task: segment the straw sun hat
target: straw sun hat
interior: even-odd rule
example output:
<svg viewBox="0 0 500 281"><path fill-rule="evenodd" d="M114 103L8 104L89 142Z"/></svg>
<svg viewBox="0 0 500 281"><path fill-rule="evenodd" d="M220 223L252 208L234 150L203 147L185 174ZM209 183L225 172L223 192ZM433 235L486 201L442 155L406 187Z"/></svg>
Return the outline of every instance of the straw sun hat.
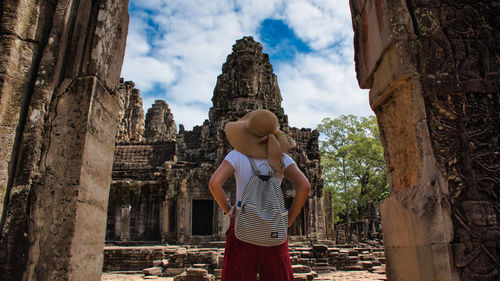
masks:
<svg viewBox="0 0 500 281"><path fill-rule="evenodd" d="M275 114L268 110L260 109L248 113L238 120L234 122L228 122L225 127L225 134L230 144L238 151L248 156L259 158L268 158L270 166L277 172L281 174L283 167L282 158L282 154L295 146L295 141L279 129L279 123Z"/></svg>

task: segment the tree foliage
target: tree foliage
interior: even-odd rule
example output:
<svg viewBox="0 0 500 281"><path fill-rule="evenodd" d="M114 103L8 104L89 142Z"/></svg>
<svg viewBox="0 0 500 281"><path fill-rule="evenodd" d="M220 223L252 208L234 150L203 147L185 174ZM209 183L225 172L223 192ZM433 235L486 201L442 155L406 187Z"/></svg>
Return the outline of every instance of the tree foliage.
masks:
<svg viewBox="0 0 500 281"><path fill-rule="evenodd" d="M352 115L343 115L334 119L324 118L317 128L321 134L320 141L321 160L325 185L323 189L332 192L332 209L334 222L353 221L358 220L368 215L368 204L371 199L379 201L387 197L389 193L384 157L377 124L375 116L365 117L359 117Z"/></svg>

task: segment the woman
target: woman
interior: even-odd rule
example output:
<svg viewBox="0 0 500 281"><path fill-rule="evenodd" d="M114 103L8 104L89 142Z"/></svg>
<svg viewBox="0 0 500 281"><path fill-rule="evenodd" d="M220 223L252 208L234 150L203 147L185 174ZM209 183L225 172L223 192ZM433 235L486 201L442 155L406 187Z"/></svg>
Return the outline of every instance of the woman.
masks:
<svg viewBox="0 0 500 281"><path fill-rule="evenodd" d="M255 245L238 240L235 236L234 231L235 220L234 215L234 209L228 201L222 188L227 179L234 174L236 181L236 202L240 201L244 188L254 173L247 156L253 157L262 174L268 174L265 166L270 166L274 171L275 177L281 182L284 177L291 182L296 190L296 195L288 212L288 227L292 224L306 201L310 190L310 185L307 179L294 162L285 152L295 146L295 142L280 130L277 117L268 110L260 109L247 114L236 122L229 122L225 128L226 137L234 149L228 154L212 176L209 184L209 188L214 198L227 216L231 216L231 222L226 234L226 241L222 275L222 281L255 281L258 272L261 281L294 281L289 255L287 239L282 245L268 247ZM265 163L269 165L261 165Z"/></svg>

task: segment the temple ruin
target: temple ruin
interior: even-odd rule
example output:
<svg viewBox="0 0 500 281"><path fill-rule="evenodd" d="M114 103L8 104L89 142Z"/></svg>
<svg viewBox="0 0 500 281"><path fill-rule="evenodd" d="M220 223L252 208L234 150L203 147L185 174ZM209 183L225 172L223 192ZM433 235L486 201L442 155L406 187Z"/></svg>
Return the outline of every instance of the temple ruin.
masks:
<svg viewBox="0 0 500 281"><path fill-rule="evenodd" d="M289 152L311 183L311 193L302 212L290 229L290 234L297 239L317 240L326 238L322 193L322 182L318 142L318 131L289 127L287 118L281 105L282 97L267 54L262 53L262 45L248 36L237 41L223 66L215 87L208 120L188 132L181 124L178 133L172 112L165 101L157 100L147 112L145 120L140 95L132 82L122 82L119 90L121 101L121 124L117 136L108 209L107 231L106 240L118 244L131 244L138 242L184 244L198 244L225 239L225 233L230 219L224 216L208 190L208 183L212 173L231 149L222 130L227 122L236 120L248 112L260 108L271 110L278 116L282 129L297 141L297 147ZM286 180L283 185L286 204L291 204L295 190ZM235 200L235 184L233 178L224 187L228 198Z"/></svg>
<svg viewBox="0 0 500 281"><path fill-rule="evenodd" d="M0 280L99 280L103 264L103 250L106 235L121 240L148 239L156 240L201 241L208 236L216 239L227 222L214 209L212 225L194 230L187 208L177 204L196 204L209 211L208 194L194 191L229 148L223 141L222 124L255 107L241 96L228 103L225 98L231 88L244 90L241 94L257 94L243 89L254 89L255 83L269 86L266 93L274 95L272 76L251 76L256 72L243 66L263 67L263 64L234 60L241 65L241 73L222 72L208 121L190 131L178 130L173 144L170 133L157 133L157 120L168 126L168 111L160 101L151 114L157 114L151 125L142 124L138 92L125 97L118 92L133 88L132 84L119 84L128 27L128 1L94 0L3 0L0 5L0 192L1 211ZM378 118L390 179L391 195L381 208L388 280L422 281L433 280L498 280L500 234L499 227L499 143L500 41L499 0L473 1L351 0L357 77L361 87L370 89L370 103ZM153 206L163 216L158 220L144 216L145 224L133 229L132 195L114 199L114 213L107 222L113 225L106 234L106 223L110 185L143 195L134 205L152 199L160 181L165 181L164 197ZM140 176L146 179L140 183L126 181L128 157L143 160ZM315 236L322 234L319 221L298 224L293 232L299 236L308 229ZM308 148L293 155L306 172L311 159L315 159ZM320 209L319 195L312 194L305 214L314 214L314 209ZM314 254L299 248L297 257L310 260ZM308 138L300 139L301 130L287 128L302 143L307 143ZM225 83L231 75L241 75L238 85ZM154 229L175 231L149 238ZM354 257L341 251L330 259ZM178 257L189 257L188 252L178 249ZM253 55L242 49L243 57L256 59ZM113 161L115 155L124 155L122 162ZM119 126L120 130L117 150L115 131ZM115 174L123 177L111 179L112 165ZM203 145L193 145L193 139L200 139ZM176 172L183 181L172 181ZM176 152L170 155L168 147L176 147ZM279 119L286 125L284 112ZM126 114L129 121L119 124ZM128 105L120 112L120 103Z"/></svg>

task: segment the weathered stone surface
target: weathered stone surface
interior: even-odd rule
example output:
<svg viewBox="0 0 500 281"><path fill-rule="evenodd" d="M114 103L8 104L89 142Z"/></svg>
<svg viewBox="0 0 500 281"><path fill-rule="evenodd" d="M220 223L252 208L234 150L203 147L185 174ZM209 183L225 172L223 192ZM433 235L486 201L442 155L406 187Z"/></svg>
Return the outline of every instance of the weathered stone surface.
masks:
<svg viewBox="0 0 500 281"><path fill-rule="evenodd" d="M1 10L0 61L1 119L2 133L8 145L0 151L0 167L8 165L4 171L8 171L8 184L6 196L8 205L2 221L0 278L8 280L62 279L85 280L98 278L101 269L103 240L105 224L102 213L106 208L111 158L114 148L114 136L116 117L118 99L110 94L117 88L128 26L127 1L82 1L63 0L59 1L3 1ZM69 115L55 118L56 109ZM0 184L6 182L3 174ZM57 176L64 179L58 183ZM73 112L64 111L73 107Z"/></svg>
<svg viewBox="0 0 500 281"><path fill-rule="evenodd" d="M143 269L143 274L147 275L145 276L151 276L149 275L156 276L160 276L162 273L162 268L160 267L150 267L152 268L147 268Z"/></svg>
<svg viewBox="0 0 500 281"><path fill-rule="evenodd" d="M154 267L154 261L167 258L170 255L166 253L165 247L161 246L129 246L125 247L117 246L106 246L104 249L104 262L103 271L137 271L145 268ZM162 268L167 267L162 265Z"/></svg>
<svg viewBox="0 0 500 281"><path fill-rule="evenodd" d="M384 202L381 210L387 261L387 275L390 280L498 280L498 252L493 245L499 245L498 219L499 211L491 207L499 196L498 181L498 148L499 116L500 64L498 58L499 23L496 16L500 3L496 1L457 2L453 1L396 1L392 7L384 1L350 1L355 33L356 63L360 86L370 88L370 103L378 118L391 185L391 197ZM384 26L402 26L398 29L379 28L376 21Z"/></svg>
<svg viewBox="0 0 500 281"><path fill-rule="evenodd" d="M7 0L2 2L1 16L0 53L0 140L3 145L0 149L0 216L2 215L4 198L10 194L7 189L9 174L12 179L18 156L16 152L18 148L15 142L16 132L19 128L17 123L24 122L26 107L31 95L34 73L41 54L40 45L43 41L48 28L47 18L51 17L54 9L47 2L31 1L17 1Z"/></svg>
<svg viewBox="0 0 500 281"><path fill-rule="evenodd" d="M399 0L395 1L388 0L376 1L354 0L350 2L352 13L352 20L355 33L354 40L356 67L357 78L361 88L371 88L373 81L373 74L377 67L379 61L387 48L401 40L406 40L414 34L411 17L407 10L407 5L406 1Z"/></svg>
<svg viewBox="0 0 500 281"><path fill-rule="evenodd" d="M262 45L254 41L252 37L245 37L237 41L233 48L233 52L228 57L222 68L222 74L217 77L217 82L212 100L213 106L210 110L209 116L212 123L232 121L236 118L242 117L245 113L262 108L267 109L273 112L277 115L279 122L285 128L288 124L287 116L284 113L281 103L282 99L278 85L276 75L273 74L273 69L269 62L269 58L267 54L262 53Z"/></svg>
<svg viewBox="0 0 500 281"><path fill-rule="evenodd" d="M134 88L135 84L131 81L123 82L122 78L118 91L120 95L120 111L119 115L120 121L120 126L116 138L116 143L135 143L143 141L145 123L143 106L143 102L138 89Z"/></svg>
<svg viewBox="0 0 500 281"><path fill-rule="evenodd" d="M24 42L13 36L0 35L0 89L1 93L0 104L0 140L2 144L0 148L0 216L2 215L4 198L8 194L7 190L9 174L13 171L15 163L16 154L14 150L17 126L23 117L23 113L29 94L30 81L34 71L33 60L38 54L39 47L35 44L31 42Z"/></svg>
<svg viewBox="0 0 500 281"><path fill-rule="evenodd" d="M31 276L43 279L59 278L58 276L66 276L71 279L84 275L91 279L98 277L102 267L102 259L103 241L97 237L104 237L105 225L105 217L110 180L112 157L114 150L114 133L117 123L118 101L116 96L112 96L100 85L95 77L76 79L66 90L59 93L49 118L50 124L47 149L41 158L44 165L41 170L44 181L39 183L36 204L32 206L32 217L37 223L29 230L33 243L47 246L41 246L40 252L30 252L29 260L32 267L28 268ZM48 270L41 270L38 263L43 263ZM54 251L61 252L61 255L53 255ZM44 236L45 233L53 233L48 237ZM65 268L71 265L71 271ZM54 211L53 206L59 206ZM55 245L53 241L59 241Z"/></svg>
<svg viewBox="0 0 500 281"><path fill-rule="evenodd" d="M188 268L185 272L181 274L174 277L174 281L215 281L215 276L211 274L209 274L207 270L199 268Z"/></svg>
<svg viewBox="0 0 500 281"><path fill-rule="evenodd" d="M157 100L148 111L146 115L146 125L144 134L146 139L148 143L172 141L176 140L177 129L172 112L165 101Z"/></svg>

